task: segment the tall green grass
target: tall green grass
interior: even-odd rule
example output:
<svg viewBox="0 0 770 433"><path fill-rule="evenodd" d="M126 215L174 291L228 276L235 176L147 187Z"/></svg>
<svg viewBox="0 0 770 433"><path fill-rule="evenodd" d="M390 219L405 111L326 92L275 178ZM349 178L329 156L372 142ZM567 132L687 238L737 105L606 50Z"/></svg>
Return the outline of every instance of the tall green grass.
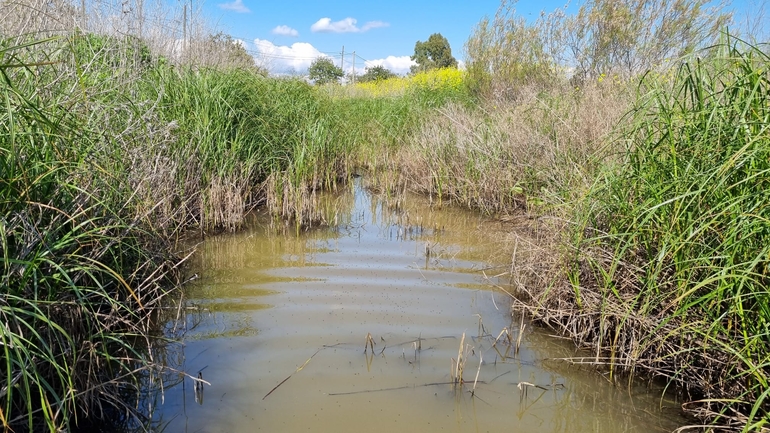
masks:
<svg viewBox="0 0 770 433"><path fill-rule="evenodd" d="M317 117L317 104L309 85L293 80L271 80L247 71L206 69L200 70L157 68L144 84L147 99L158 99L157 113L164 122L175 124L178 129L175 140L165 149L174 171L168 173L170 181L175 181L180 203L185 202L192 221L207 229L221 227L232 229L240 226L245 209L253 206L264 198L257 195L260 184L270 173L284 169L290 164L295 143L302 138L298 126L312 123Z"/></svg>
<svg viewBox="0 0 770 433"><path fill-rule="evenodd" d="M700 403L692 406L700 414L719 423L740 425L746 432L770 425L770 194L770 58L764 50L729 39L722 45L708 51L705 58L684 62L671 80L649 74L641 83L638 103L620 137L625 146L623 155L593 191L586 226L596 228L595 234L576 242L582 257L572 277L575 303L584 314L599 314L581 338L595 346L606 349L615 365L635 365L684 385Z"/></svg>
<svg viewBox="0 0 770 433"><path fill-rule="evenodd" d="M38 79L52 71L43 69L51 65L30 64L28 54L36 45L12 46L4 41L0 42L0 194L0 326L0 364L5 369L0 378L0 421L4 430L53 431L86 423L85 418L128 418L137 411L125 397L138 394L139 374L153 366L146 358L147 344L136 344L151 328L151 312L158 308L169 282L174 279L173 260L158 247L163 244L125 210L131 203L125 187L120 185L100 152L114 144L78 114L84 112L82 95L58 91L51 86L41 89ZM48 63L55 64L65 61L52 54Z"/></svg>
<svg viewBox="0 0 770 433"><path fill-rule="evenodd" d="M325 218L315 205L316 192L343 184L360 162L379 158L405 141L428 106L409 99L340 98L295 79L271 79L250 70L180 66L147 51L139 41L76 32L67 36L24 44L0 39L0 247L3 256L0 267L0 366L0 422L6 431L78 429L95 422L115 420L142 421L142 409L136 406L147 378L162 368L154 357L158 310L175 291L178 259L169 254L171 241L183 233L238 229L252 208L268 204L275 213L295 220L298 228Z"/></svg>
<svg viewBox="0 0 770 433"><path fill-rule="evenodd" d="M366 98L339 98L297 79L268 78L249 71L206 69L193 70L160 67L147 74L142 83L142 92L146 99L159 101L154 111L164 124L173 124L177 130L174 141L159 151L169 158L169 179L174 178L175 186L163 189L177 191L176 208L184 207L187 211L181 217L207 229L225 228L234 229L242 225L244 212L266 202L277 213L304 225L314 221L312 199L313 191L332 188L349 176L364 150L373 148L372 143L391 145L404 137L410 113L407 101Z"/></svg>

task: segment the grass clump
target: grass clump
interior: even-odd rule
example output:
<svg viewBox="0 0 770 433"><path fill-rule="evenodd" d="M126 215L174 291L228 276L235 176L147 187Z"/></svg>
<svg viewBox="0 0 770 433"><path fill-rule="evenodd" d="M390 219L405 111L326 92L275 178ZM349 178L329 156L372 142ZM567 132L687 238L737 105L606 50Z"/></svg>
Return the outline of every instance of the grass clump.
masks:
<svg viewBox="0 0 770 433"><path fill-rule="evenodd" d="M669 317L663 322L689 337L681 354L662 354L681 367L665 375L694 387L706 398L716 399L748 415L747 426L754 428L770 423L770 400L767 393L770 371L770 212L767 195L770 184L770 59L761 49L727 43L705 60L683 63L671 89L655 83L637 112L628 134L633 145L621 169L598 191L607 207L597 210L597 226L603 228L615 246L615 262L640 266L632 280L639 294L629 307L643 314L662 313ZM602 278L602 286L621 288L613 271Z"/></svg>
<svg viewBox="0 0 770 433"><path fill-rule="evenodd" d="M579 344L596 349L596 362L615 368L638 370L666 378L681 386L695 402L686 406L710 421L745 431L766 429L770 419L769 379L770 375L770 211L766 194L770 183L770 59L761 49L730 41L709 51L707 57L684 62L670 81L650 74L641 81L639 98L614 143L621 152L605 161L605 168L583 205L572 252L568 253L569 284L540 288L533 297L537 316L568 331Z"/></svg>
<svg viewBox="0 0 770 433"><path fill-rule="evenodd" d="M0 422L5 430L52 431L105 419L133 421L138 414L134 406L140 391L140 375L153 369L153 361L146 359L150 343L142 339L152 328L152 317L167 292L164 288L175 279L174 262L169 255L157 252L167 248L152 232L131 217L129 196L116 182L108 159L102 159L101 150L113 144L81 117L80 97L52 91L50 99L42 96L35 78L47 72L28 64L23 52L32 45L20 46L1 41L0 48L0 101L5 109L0 114L0 310L0 362L5 372L0 378ZM51 62L61 61L52 55Z"/></svg>
<svg viewBox="0 0 770 433"><path fill-rule="evenodd" d="M249 71L234 69L227 70L209 69L189 70L160 67L143 83L148 100L158 100L156 112L164 123L173 123L178 130L173 141L164 152L172 163L165 181L171 184L166 189L173 192L175 198L174 210L185 210L178 215L184 225L196 224L203 230L225 229L234 230L242 225L245 212L264 201L261 184L272 173L287 170L295 160L295 150L305 138L303 128L316 123L320 117L318 101L311 86L296 80L269 79Z"/></svg>

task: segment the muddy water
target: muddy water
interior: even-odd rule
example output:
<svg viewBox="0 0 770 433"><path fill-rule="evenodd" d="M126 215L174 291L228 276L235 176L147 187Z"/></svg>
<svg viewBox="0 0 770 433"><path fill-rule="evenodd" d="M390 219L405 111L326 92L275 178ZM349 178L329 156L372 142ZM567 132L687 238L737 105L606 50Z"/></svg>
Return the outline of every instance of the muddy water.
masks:
<svg viewBox="0 0 770 433"><path fill-rule="evenodd" d="M184 346L179 355L179 366L211 383L197 393L190 378L164 392L160 414L168 432L249 432L253 431L374 432L478 431L539 432L669 432L686 421L678 417L678 405L656 390L633 384L613 387L601 374L566 364L558 359L576 355L570 344L531 327L525 327L518 353L514 350L522 322L512 318L506 294L491 288L484 277L501 273L504 230L474 214L454 209L434 209L427 200L413 197L403 203L387 204L367 194L357 181L351 192L327 199L326 214L333 227L297 233L290 227L277 227L258 215L251 229L241 233L210 238L201 244L193 265L201 277L188 290L187 296L201 311L190 310ZM453 367L462 343L465 360L462 385L451 384ZM494 339L508 329L513 344L504 336Z"/></svg>

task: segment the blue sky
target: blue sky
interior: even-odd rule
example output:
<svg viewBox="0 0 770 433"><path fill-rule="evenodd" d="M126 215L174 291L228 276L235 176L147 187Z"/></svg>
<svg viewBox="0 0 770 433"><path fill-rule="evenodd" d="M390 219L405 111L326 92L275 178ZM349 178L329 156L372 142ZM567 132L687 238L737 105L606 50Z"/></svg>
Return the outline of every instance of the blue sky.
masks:
<svg viewBox="0 0 770 433"><path fill-rule="evenodd" d="M463 45L477 23L485 16L493 16L500 4L500 0L453 0L447 1L397 0L381 1L359 0L355 1L347 0L330 2L302 0L265 1L261 0L207 0L199 6L209 24L243 42L248 50L274 73L303 72L318 55L327 55L339 61L343 46L345 51L345 69L348 73L352 67L354 50L356 55L355 69L362 72L364 67L381 64L398 73L408 72L410 63L409 56L413 53L416 40L424 41L433 33L440 33L448 39L454 55L459 60L463 59ZM548 12L566 5L566 0L548 0L534 1L520 0L516 6L517 13L527 18L536 18L542 9ZM741 0L732 2L736 9L745 9L747 2L767 2L767 0ZM569 11L576 10L577 1L573 1Z"/></svg>
<svg viewBox="0 0 770 433"><path fill-rule="evenodd" d="M433 33L440 33L448 39L454 55L460 61L463 57L463 45L474 27L485 15L493 16L500 4L500 0L411 1L406 0L373 1L367 0L330 2L299 0L267 1L254 0L206 0L201 7L210 24L244 42L249 51L261 58L272 71L278 73L295 71L301 74L317 56L323 54L336 58L337 65L344 45L346 72L352 65L352 51L356 53L356 70L361 71L367 66L382 64L395 72L404 73L408 71L415 44L418 40L425 41ZM520 14L536 16L542 8L552 9L564 6L565 0L521 1L516 9Z"/></svg>

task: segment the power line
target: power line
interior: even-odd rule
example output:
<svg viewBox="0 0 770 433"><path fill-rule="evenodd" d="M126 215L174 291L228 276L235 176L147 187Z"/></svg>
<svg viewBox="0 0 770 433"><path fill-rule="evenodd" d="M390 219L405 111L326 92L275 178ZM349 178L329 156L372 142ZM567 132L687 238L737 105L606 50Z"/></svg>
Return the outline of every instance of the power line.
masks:
<svg viewBox="0 0 770 433"><path fill-rule="evenodd" d="M246 49L247 53L254 55L258 55L264 57L276 59L295 60L314 60L319 57L329 57L327 56L303 57L285 55L266 53L256 50ZM340 57L338 55L335 59Z"/></svg>

